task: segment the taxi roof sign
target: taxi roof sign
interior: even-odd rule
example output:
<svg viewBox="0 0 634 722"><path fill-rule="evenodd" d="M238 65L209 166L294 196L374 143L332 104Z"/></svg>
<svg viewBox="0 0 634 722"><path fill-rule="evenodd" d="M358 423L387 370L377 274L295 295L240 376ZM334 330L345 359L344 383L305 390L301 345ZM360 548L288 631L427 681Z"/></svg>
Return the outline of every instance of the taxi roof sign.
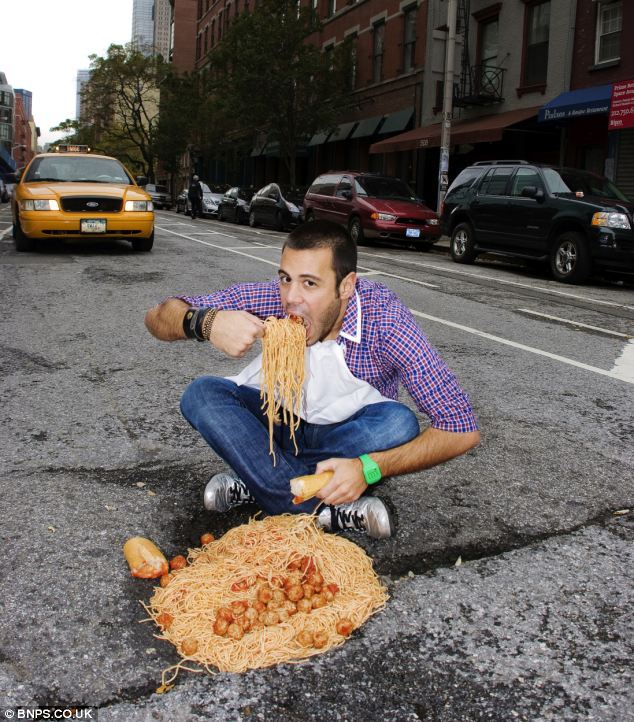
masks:
<svg viewBox="0 0 634 722"><path fill-rule="evenodd" d="M87 145L73 144L59 144L54 149L55 152L67 152L86 153L90 152L91 148Z"/></svg>

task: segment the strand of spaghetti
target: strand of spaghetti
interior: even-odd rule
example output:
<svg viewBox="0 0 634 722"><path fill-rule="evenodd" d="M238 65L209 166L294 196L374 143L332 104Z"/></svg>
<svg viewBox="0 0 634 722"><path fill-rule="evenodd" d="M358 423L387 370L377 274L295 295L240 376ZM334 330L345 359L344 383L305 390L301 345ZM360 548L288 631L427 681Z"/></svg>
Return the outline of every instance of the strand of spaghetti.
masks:
<svg viewBox="0 0 634 722"><path fill-rule="evenodd" d="M269 452L276 463L273 442L273 428L276 421L280 419L280 409L283 422L288 425L290 436L295 448L295 453L299 453L294 433L299 424L299 412L304 375L304 353L306 342L305 328L301 322L290 318L278 319L272 317L265 319L265 331L262 341L262 375L260 395L262 400L262 408L267 417L269 437Z"/></svg>
<svg viewBox="0 0 634 722"><path fill-rule="evenodd" d="M356 629L386 604L387 594L373 569L371 560L361 548L346 539L325 533L315 525L314 517L309 515L280 515L249 523L230 530L221 538L199 549L189 550L189 566L175 572L167 587L157 587L148 605L143 604L149 616L161 626L159 615L169 615L171 622L158 636L171 642L185 659L163 671L162 683L168 688L182 669L190 669L193 662L208 671L242 672L252 668L266 667L282 662L293 662L321 653L344 643L345 637L336 632L337 621L348 619ZM253 603L261 585L287 576L290 563L308 557L322 575L325 582L336 584L340 590L328 605L305 612L298 612L278 623L249 631L240 639L233 639L214 633L214 623L218 610L238 601ZM305 631L325 634L326 643L321 649L301 645L298 635ZM183 652L183 644L189 640L196 640L196 651L190 655ZM233 585L245 579L254 581L246 590Z"/></svg>

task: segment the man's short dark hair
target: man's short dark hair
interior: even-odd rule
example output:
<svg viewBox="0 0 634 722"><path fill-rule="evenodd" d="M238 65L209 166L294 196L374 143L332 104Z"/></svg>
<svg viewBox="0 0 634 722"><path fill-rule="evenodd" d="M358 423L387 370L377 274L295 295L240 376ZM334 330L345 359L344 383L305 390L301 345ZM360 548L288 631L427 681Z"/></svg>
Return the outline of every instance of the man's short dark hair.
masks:
<svg viewBox="0 0 634 722"><path fill-rule="evenodd" d="M331 248L333 261L333 270L335 271L337 287L346 276L357 269L357 248L355 243L344 228L338 224L328 220L318 220L304 223L292 231L288 236L282 248L290 248L294 250L308 250L318 248Z"/></svg>

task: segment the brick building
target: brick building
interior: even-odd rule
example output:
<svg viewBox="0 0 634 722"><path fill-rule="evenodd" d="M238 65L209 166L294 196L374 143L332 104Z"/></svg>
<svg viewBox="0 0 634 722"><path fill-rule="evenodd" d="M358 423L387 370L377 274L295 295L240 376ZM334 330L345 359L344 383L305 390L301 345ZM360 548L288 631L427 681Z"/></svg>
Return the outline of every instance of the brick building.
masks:
<svg viewBox="0 0 634 722"><path fill-rule="evenodd" d="M467 165L479 160L507 158L522 158L534 161L557 163L559 155L559 134L556 128L538 122L538 114L542 105L568 89L573 46L570 28L574 26L576 0L507 0L493 3L489 0L457 0L452 112L449 161L449 181ZM431 205L435 205L440 162L441 128L445 66L445 51L448 35L448 3L444 0L429 0L422 115L422 122L413 130L372 146L370 153L383 154L385 168L390 171L390 157L402 152L411 154L418 169L416 188Z"/></svg>
<svg viewBox="0 0 634 722"><path fill-rule="evenodd" d="M332 133L319 133L306 140L306 146L298 158L297 176L299 184L307 185L322 170L333 167L380 168L382 160L370 156L369 149L373 142L414 127L420 121L427 15L427 0L302 0L317 12L322 22L321 31L310 40L325 51L347 40L353 43L355 59L350 103L341 116L338 128ZM221 41L234 15L253 7L254 0L196 0L195 70L205 68L207 53ZM248 169L249 181L257 186L276 179L284 181L283 170L275 147L258 147L255 138ZM404 156L396 159L396 171L405 178L413 179L414 168L410 164L411 158ZM242 179L213 177L212 182L240 182ZM211 162L208 166L217 169L222 167ZM175 32L178 32L178 18L175 16Z"/></svg>
<svg viewBox="0 0 634 722"><path fill-rule="evenodd" d="M457 0L457 23L449 170L449 180L473 161L506 157L574 165L611 174L622 185L634 184L634 130L607 133L609 99L614 81L634 78L634 49L621 40L622 27L634 27L634 1L618 0ZM305 151L298 159L297 177L300 184L307 184L321 171L337 168L383 171L405 178L430 205L435 205L439 167L446 44L448 36L448 0L300 0L314 8L323 23L314 43L325 52L348 39L353 42L355 60L350 105L341 111L340 124L333 133L319 133L307 139ZM256 0L190 0L190 46L195 53L192 68L200 70L205 66L207 53L221 41L233 16L250 8ZM255 138L250 158L244 166L246 181L258 185L285 178L274 147L258 147ZM245 182L245 178L222 178L222 165L209 162L210 182ZM600 89L589 93L599 104L580 109L577 103L590 88ZM572 94L572 108L567 118L560 115ZM171 0L176 6L188 0ZM175 15L175 35L180 23Z"/></svg>
<svg viewBox="0 0 634 722"><path fill-rule="evenodd" d="M169 0L171 8L171 25L169 59L178 72L183 73L194 71L196 62L196 40L198 21L198 0Z"/></svg>
<svg viewBox="0 0 634 722"><path fill-rule="evenodd" d="M634 81L634 45L629 44L623 29L634 27L634 3L628 0L578 0L574 34L573 63L571 69L569 91L548 104L539 115L543 124L553 126L560 133L563 163L607 175L627 194L634 198L634 128L608 131L608 121L613 85L620 81Z"/></svg>
<svg viewBox="0 0 634 722"><path fill-rule="evenodd" d="M22 89L15 89L14 139L13 137L14 148L13 155L17 168L22 168L26 166L37 152L37 140L40 134L39 128L35 125L32 113L32 92Z"/></svg>

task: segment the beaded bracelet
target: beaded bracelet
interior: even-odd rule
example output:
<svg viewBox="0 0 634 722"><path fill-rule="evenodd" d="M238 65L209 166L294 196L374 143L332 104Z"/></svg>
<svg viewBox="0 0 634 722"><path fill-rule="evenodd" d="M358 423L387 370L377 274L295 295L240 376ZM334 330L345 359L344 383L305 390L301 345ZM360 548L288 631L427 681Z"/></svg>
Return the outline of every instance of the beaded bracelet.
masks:
<svg viewBox="0 0 634 722"><path fill-rule="evenodd" d="M219 309L215 308L210 308L206 314L203 321L201 330L201 334L205 340L209 341L212 328L214 322Z"/></svg>

